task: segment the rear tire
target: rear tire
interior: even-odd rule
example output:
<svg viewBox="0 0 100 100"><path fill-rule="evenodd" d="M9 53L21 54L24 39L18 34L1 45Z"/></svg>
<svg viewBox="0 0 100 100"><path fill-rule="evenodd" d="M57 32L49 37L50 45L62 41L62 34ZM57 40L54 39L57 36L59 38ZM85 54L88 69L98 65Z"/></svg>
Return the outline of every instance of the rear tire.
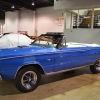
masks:
<svg viewBox="0 0 100 100"><path fill-rule="evenodd" d="M95 74L98 73L100 73L100 60L97 60L94 65L91 65L90 68L91 72Z"/></svg>
<svg viewBox="0 0 100 100"><path fill-rule="evenodd" d="M20 91L25 93L28 92L35 90L39 84L41 79L41 75L39 71L35 68L32 66L25 68L19 71L14 81L14 83L17 89Z"/></svg>

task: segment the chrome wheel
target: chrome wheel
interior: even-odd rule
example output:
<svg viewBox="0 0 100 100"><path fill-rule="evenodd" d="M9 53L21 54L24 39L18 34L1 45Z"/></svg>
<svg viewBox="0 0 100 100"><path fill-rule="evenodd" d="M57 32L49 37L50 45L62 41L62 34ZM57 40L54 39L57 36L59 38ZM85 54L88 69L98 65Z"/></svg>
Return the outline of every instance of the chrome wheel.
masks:
<svg viewBox="0 0 100 100"><path fill-rule="evenodd" d="M90 68L91 72L95 73L93 74L100 73L100 60L97 60L94 65L91 65Z"/></svg>
<svg viewBox="0 0 100 100"><path fill-rule="evenodd" d="M21 79L22 86L29 90L37 83L37 74L33 71L26 71L28 72L24 73Z"/></svg>
<svg viewBox="0 0 100 100"><path fill-rule="evenodd" d="M98 60L96 64L96 70L100 71L100 60Z"/></svg>
<svg viewBox="0 0 100 100"><path fill-rule="evenodd" d="M37 70L39 69L37 69L33 66L27 66L27 67L20 70L16 76L15 81L14 79L14 83L17 89L20 91L25 93L28 92L35 90L38 86L40 82L41 78L41 73Z"/></svg>

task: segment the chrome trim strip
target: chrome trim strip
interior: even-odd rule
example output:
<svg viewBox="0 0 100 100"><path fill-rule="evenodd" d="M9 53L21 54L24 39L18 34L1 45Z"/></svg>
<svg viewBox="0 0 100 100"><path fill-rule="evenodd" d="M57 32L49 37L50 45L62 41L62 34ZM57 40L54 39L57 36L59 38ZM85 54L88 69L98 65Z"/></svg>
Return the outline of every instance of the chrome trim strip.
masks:
<svg viewBox="0 0 100 100"><path fill-rule="evenodd" d="M54 52L53 53L49 53L37 54L26 55L20 56L11 57L3 58L0 59L1 60L9 59L21 57L26 57L39 55L49 54L53 54Z"/></svg>
<svg viewBox="0 0 100 100"><path fill-rule="evenodd" d="M39 55L49 54L53 54L56 53L54 54L59 53L67 53L65 52L50 52L52 53L48 53L36 54L27 55L19 56L12 57L2 58L0 60L12 59L13 58L26 57Z"/></svg>
<svg viewBox="0 0 100 100"><path fill-rule="evenodd" d="M87 67L93 65L92 63L91 65L81 66L82 67L73 68L65 70L63 70L56 72L46 73L46 75L52 75L65 72L74 70Z"/></svg>
<svg viewBox="0 0 100 100"><path fill-rule="evenodd" d="M14 79L15 79L18 72L21 68L27 65L31 65L30 64L26 64L22 66L18 68L18 69L15 74ZM41 66L42 70L43 68L44 73L45 76L46 73L42 66L39 64L37 65ZM34 65L38 63L30 63Z"/></svg>
<svg viewBox="0 0 100 100"><path fill-rule="evenodd" d="M0 80L2 80L1 74L0 76Z"/></svg>
<svg viewBox="0 0 100 100"><path fill-rule="evenodd" d="M68 53L68 51L64 51L66 52L54 52L48 53L36 54L27 55L19 56L12 57L2 58L0 60L12 59L13 58L26 57L39 55L49 54L53 54L56 53L54 54L63 53ZM70 52L71 52L71 51L70 50ZM73 52L74 52L74 51L73 50ZM81 51L80 50L80 52L81 52Z"/></svg>

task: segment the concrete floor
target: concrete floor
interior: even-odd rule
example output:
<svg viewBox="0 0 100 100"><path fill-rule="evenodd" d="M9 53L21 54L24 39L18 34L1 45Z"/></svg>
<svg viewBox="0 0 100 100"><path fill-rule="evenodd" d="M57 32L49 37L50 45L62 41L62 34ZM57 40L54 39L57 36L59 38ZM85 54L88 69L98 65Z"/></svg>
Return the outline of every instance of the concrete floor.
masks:
<svg viewBox="0 0 100 100"><path fill-rule="evenodd" d="M17 90L12 83L12 81L0 81L0 100L100 100L100 95L99 97L100 89L100 74L92 74L89 69L90 68L82 68L84 69L79 69L75 71L72 71L58 74L49 76L42 76L42 78L41 82L39 86L36 90L29 93L22 93Z"/></svg>

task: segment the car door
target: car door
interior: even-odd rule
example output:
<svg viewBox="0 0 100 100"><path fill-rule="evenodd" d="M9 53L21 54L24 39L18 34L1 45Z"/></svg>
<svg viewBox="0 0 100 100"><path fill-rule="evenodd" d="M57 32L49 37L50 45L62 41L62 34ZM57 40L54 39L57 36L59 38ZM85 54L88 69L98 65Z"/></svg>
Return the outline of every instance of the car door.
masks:
<svg viewBox="0 0 100 100"><path fill-rule="evenodd" d="M37 55L33 58L36 58L33 60L37 60L35 61L40 62L38 63L42 66L46 73L50 73L53 72L54 66L55 66L54 63L55 65L54 59L54 55L55 49L51 48L45 48L41 50L39 50L36 52L38 55L37 57Z"/></svg>
<svg viewBox="0 0 100 100"><path fill-rule="evenodd" d="M86 64L85 61L85 48L67 48L66 45L67 44L63 45L66 46L60 49L56 49L55 54L55 66L54 70L55 72L58 71L65 70L78 67L83 66Z"/></svg>
<svg viewBox="0 0 100 100"><path fill-rule="evenodd" d="M54 71L59 71L69 69L78 67L86 65L85 56L85 51L79 50L78 50L75 48L72 49L64 48L61 50L57 49L55 55L55 66Z"/></svg>

